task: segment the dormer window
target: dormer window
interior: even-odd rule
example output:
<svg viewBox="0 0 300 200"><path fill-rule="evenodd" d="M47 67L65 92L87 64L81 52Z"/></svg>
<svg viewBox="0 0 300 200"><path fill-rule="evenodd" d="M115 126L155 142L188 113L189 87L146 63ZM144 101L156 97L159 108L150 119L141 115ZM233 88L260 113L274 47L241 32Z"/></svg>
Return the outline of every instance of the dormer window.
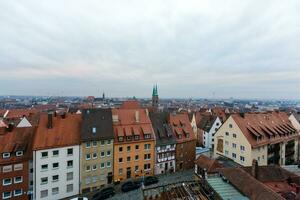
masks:
<svg viewBox="0 0 300 200"><path fill-rule="evenodd" d="M93 127L92 129L92 133L95 134L96 134L96 127Z"/></svg>
<svg viewBox="0 0 300 200"><path fill-rule="evenodd" d="M132 136L127 136L126 139L127 141L131 141L132 140Z"/></svg>
<svg viewBox="0 0 300 200"><path fill-rule="evenodd" d="M10 158L10 153L3 153L3 158Z"/></svg>
<svg viewBox="0 0 300 200"><path fill-rule="evenodd" d="M134 138L134 140L139 140L140 139L139 135L135 135Z"/></svg>
<svg viewBox="0 0 300 200"><path fill-rule="evenodd" d="M123 137L118 137L118 141L121 142L123 142L124 138L123 140Z"/></svg>
<svg viewBox="0 0 300 200"><path fill-rule="evenodd" d="M17 151L16 154L17 157L23 156L23 151Z"/></svg>
<svg viewBox="0 0 300 200"><path fill-rule="evenodd" d="M151 138L151 134L145 134L144 137L146 139L150 139Z"/></svg>
<svg viewBox="0 0 300 200"><path fill-rule="evenodd" d="M189 133L186 133L186 138L189 138Z"/></svg>
<svg viewBox="0 0 300 200"><path fill-rule="evenodd" d="M178 134L178 138L181 139L182 137L182 135L180 134Z"/></svg>

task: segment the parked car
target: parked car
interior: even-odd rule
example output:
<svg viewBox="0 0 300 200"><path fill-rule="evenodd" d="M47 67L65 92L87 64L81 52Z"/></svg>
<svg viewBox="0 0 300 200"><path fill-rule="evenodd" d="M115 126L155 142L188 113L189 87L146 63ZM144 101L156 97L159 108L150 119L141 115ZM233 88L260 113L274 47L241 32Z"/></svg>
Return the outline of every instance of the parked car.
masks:
<svg viewBox="0 0 300 200"><path fill-rule="evenodd" d="M128 181L126 182L121 186L121 190L124 192L126 192L140 188L141 184L140 182L136 181Z"/></svg>
<svg viewBox="0 0 300 200"><path fill-rule="evenodd" d="M78 197L71 199L72 200L88 200L88 198L86 197Z"/></svg>
<svg viewBox="0 0 300 200"><path fill-rule="evenodd" d="M155 184L159 182L159 179L157 177L153 176L147 176L149 177L145 177L144 180L144 185L147 186L153 184Z"/></svg>
<svg viewBox="0 0 300 200"><path fill-rule="evenodd" d="M101 200L109 198L115 195L115 191L113 187L107 187L105 188L93 195L93 200Z"/></svg>

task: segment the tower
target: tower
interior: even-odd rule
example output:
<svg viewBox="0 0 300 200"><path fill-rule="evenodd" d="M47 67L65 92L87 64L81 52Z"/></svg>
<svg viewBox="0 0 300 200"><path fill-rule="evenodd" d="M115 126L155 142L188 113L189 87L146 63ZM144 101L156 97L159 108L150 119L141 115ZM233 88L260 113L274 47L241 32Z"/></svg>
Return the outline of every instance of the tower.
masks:
<svg viewBox="0 0 300 200"><path fill-rule="evenodd" d="M157 89L157 85L155 85L154 87L153 85L152 100L152 106L157 112L158 108L158 102L159 98Z"/></svg>

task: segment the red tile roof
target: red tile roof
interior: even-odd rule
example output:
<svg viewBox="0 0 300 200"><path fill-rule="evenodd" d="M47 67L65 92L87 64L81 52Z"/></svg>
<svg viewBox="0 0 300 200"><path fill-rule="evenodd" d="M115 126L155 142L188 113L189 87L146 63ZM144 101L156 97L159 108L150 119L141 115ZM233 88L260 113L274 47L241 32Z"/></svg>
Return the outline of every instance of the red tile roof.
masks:
<svg viewBox="0 0 300 200"><path fill-rule="evenodd" d="M24 116L29 116L33 114L36 114L38 111L35 109L9 109L11 110L7 110L9 111L5 118L20 118Z"/></svg>
<svg viewBox="0 0 300 200"><path fill-rule="evenodd" d="M80 145L80 138L81 122L82 120L81 115L75 114L66 114L66 117L64 119L60 116L53 117L53 128L49 129L47 126L48 120L48 114L42 114L40 118L39 124L37 130L34 141L33 149L36 150L46 149L60 147L76 145Z"/></svg>
<svg viewBox="0 0 300 200"><path fill-rule="evenodd" d="M121 106L122 109L134 109L141 108L140 103L138 101L134 100L127 100L129 101L124 101Z"/></svg>
<svg viewBox="0 0 300 200"><path fill-rule="evenodd" d="M173 130L173 132L177 142L183 142L188 141L195 140L195 135L193 132L192 127L189 120L188 114L185 114L182 113L178 114L170 114L169 121L170 124ZM181 134L181 138L179 137Z"/></svg>
<svg viewBox="0 0 300 200"><path fill-rule="evenodd" d="M291 139L299 137L299 134L293 126L289 120L287 114L282 112L274 112L270 113L246 113L242 115L240 114L235 114L231 115L234 120L252 146L252 147L256 147L264 145L270 143L276 143L287 140L287 139Z"/></svg>

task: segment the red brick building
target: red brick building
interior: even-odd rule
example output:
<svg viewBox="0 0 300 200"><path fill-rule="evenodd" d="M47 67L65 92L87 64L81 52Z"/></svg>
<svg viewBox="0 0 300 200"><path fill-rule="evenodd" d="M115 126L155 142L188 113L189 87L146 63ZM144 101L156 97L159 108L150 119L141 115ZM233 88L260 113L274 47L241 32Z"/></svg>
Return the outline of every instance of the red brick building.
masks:
<svg viewBox="0 0 300 200"><path fill-rule="evenodd" d="M0 199L5 199L24 200L28 199L28 194L30 182L29 176L30 172L29 166L32 159L32 139L34 135L34 128L30 127L22 128L16 128L11 125L8 127L2 127L0 130L0 151L1 155L0 160Z"/></svg>
<svg viewBox="0 0 300 200"><path fill-rule="evenodd" d="M194 166L195 155L196 141L195 135L193 132L192 127L189 120L188 114L185 114L181 113L179 114L170 114L170 118L169 122L173 130L173 133L176 139L177 144L176 145L176 171L181 170L192 169Z"/></svg>

